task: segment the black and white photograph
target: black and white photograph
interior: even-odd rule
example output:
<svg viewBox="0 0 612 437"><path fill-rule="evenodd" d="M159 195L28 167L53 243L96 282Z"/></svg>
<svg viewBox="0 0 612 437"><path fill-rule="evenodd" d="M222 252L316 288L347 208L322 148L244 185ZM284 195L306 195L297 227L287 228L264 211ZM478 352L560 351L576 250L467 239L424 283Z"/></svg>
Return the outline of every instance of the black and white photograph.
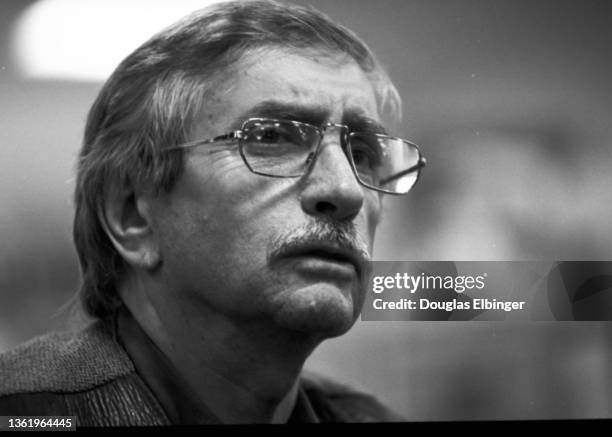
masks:
<svg viewBox="0 0 612 437"><path fill-rule="evenodd" d="M558 422L612 420L612 2L599 0L0 0L0 430L74 430L104 427L197 427L232 424Z"/></svg>

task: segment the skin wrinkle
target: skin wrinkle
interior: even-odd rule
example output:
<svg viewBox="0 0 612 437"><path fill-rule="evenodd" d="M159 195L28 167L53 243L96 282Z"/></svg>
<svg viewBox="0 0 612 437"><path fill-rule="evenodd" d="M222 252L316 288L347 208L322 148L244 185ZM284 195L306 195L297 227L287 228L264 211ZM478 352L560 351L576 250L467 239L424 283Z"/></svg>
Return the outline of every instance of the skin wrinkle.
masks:
<svg viewBox="0 0 612 437"><path fill-rule="evenodd" d="M293 95L293 96L298 97L299 95L299 90L298 88L294 86L290 86L290 88L289 88Z"/></svg>
<svg viewBox="0 0 612 437"><path fill-rule="evenodd" d="M223 76L218 75L210 82L214 84L210 96L204 98L205 104L195 120L202 119L202 111L212 126L219 121L225 111L207 112L206 107L213 105L223 105L226 97L236 89L236 81L241 80L249 80L254 69L271 56L281 58L287 54L287 49L283 47L268 46L254 48L242 55L236 65L228 66L228 69ZM306 59L321 65L328 65L340 68L345 65L355 63L348 55L340 54L333 55L316 48L307 49L298 49L297 53L304 55ZM298 100L308 99L310 90L283 83L281 78L276 78L279 87L288 87L290 94ZM245 116L234 120L231 125L227 126L211 136L216 136L223 133L239 129L244 121ZM344 105L349 97L345 97L342 102L330 102L331 96L324 94L318 96L316 101L325 102L325 106L330 106L336 103ZM376 118L384 105L375 98L377 103ZM200 134L194 134L191 139L205 138ZM362 103L354 106L358 109L362 108ZM374 79L364 73L370 82Z"/></svg>
<svg viewBox="0 0 612 437"><path fill-rule="evenodd" d="M363 283L357 273L339 275L333 263L331 273L320 274L321 260L298 257L272 261L269 256L274 250L278 254L295 244L323 240L353 249L369 257L380 210L380 195L358 184L335 131L325 135L316 163L304 177L292 179L271 178L250 173L237 152L236 143L208 145L186 151L183 173L170 193L161 193L152 206L154 231L164 266L154 280L141 273L141 291L158 311L159 321L143 328L163 351L171 351L170 359L193 387L224 421L233 421L237 410L260 417L269 413L270 406L295 401L291 391L305 360L321 340L345 333L357 319L363 300ZM364 115L378 120L376 101L370 81L355 63L339 68L292 54L279 57L268 53L253 64L241 64L250 74L234 79L230 88L218 88L205 101L193 130L193 138L209 138L229 132L239 116L271 95L282 101L294 101L305 107L324 105L328 121L339 122L354 108L363 108ZM131 290L133 300L128 306L133 313L138 311L139 291ZM337 209L322 212L315 206L320 202L335 203Z"/></svg>
<svg viewBox="0 0 612 437"><path fill-rule="evenodd" d="M366 243L352 222L316 221L312 223L305 225L298 229L279 235L271 241L268 251L268 259L270 265L276 259L281 258L292 250L308 244L313 244L320 243L324 244L333 242L342 248L357 252L362 259L370 261L371 257ZM364 282L369 271L357 271ZM354 306L355 318L359 311L357 307L361 308L361 303Z"/></svg>
<svg viewBox="0 0 612 437"><path fill-rule="evenodd" d="M216 166L219 171L224 171L226 172L232 170L237 169L243 164L239 161L235 159L237 154L237 147L232 146L232 148L223 150L208 154L204 159L208 158L212 158L212 164ZM198 163L194 161L193 166L197 168ZM210 166L210 163L205 164ZM206 183L206 180L203 181Z"/></svg>
<svg viewBox="0 0 612 437"><path fill-rule="evenodd" d="M320 251L283 257L281 252L304 243L332 243L369 257L381 211L381 195L359 184L340 145L336 128L327 130L313 164L303 176L293 179L277 179L254 174L244 165L236 143L222 143L167 153L162 149L198 139L211 138L242 127L244 113L267 98L294 105L281 114L294 119L319 106L319 116L304 116L314 124L343 123L351 127L363 125L365 116L380 121L386 98L399 105L395 90L367 47L349 32L316 13L279 4L234 2L202 11L151 38L121 63L103 87L88 116L75 193L76 207L74 234L84 279L80 294L89 314L104 319L124 302L141 327L205 404L213 406L223 423L286 421L295 404L295 387L306 358L322 340L345 333L357 318L364 298L357 267ZM93 212L99 198L104 198L104 185L122 183L156 187L149 199L150 221L128 220L122 231L118 212L115 217L116 236L103 233ZM116 206L130 207L117 196L113 197ZM149 268L154 259L162 260L156 269Z"/></svg>
<svg viewBox="0 0 612 437"><path fill-rule="evenodd" d="M262 210L268 207L265 205L268 203L273 204L273 199L271 199L270 202L264 202L267 203L263 205L262 206ZM293 183L291 181L286 181L285 183L289 184ZM330 101L329 105L335 105L338 103L331 103ZM312 97L313 100L318 99L318 95L317 97ZM245 172L249 170L243 169L242 168L242 172ZM309 93L305 93L305 95L311 94ZM282 197L279 193L279 196L277 197ZM346 101L346 99L341 100L344 101Z"/></svg>
<svg viewBox="0 0 612 437"><path fill-rule="evenodd" d="M225 374L216 371L212 368L212 373L214 373L214 377L220 379L240 393L248 399L251 398L247 403L261 402L268 408L274 405L277 400L273 398L266 398L265 396L261 396L260 393L265 393L265 391L258 387L245 388L238 382L244 375L238 373L234 371L229 372ZM196 349L190 349L188 352L194 361L201 361L201 357L197 353ZM206 345L209 339L200 334L200 344ZM189 324L190 320L184 312L180 313L186 318L182 320L186 320ZM226 362L224 368L232 368L231 363ZM232 345L230 335L227 339L227 344ZM177 350L174 347L175 343L172 343L169 348ZM193 332L198 332L197 326L193 327ZM293 390L297 390L297 380ZM239 353L239 350L234 350L235 353ZM199 397L198 393L194 392L195 395ZM201 365L206 366L205 361ZM209 373L208 378L212 377ZM266 357L264 355L264 361Z"/></svg>

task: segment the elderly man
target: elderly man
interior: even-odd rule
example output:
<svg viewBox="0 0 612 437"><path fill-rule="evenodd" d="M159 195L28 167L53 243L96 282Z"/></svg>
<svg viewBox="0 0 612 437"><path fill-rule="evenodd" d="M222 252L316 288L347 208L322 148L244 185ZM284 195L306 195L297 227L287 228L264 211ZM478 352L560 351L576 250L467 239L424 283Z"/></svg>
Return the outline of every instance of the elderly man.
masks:
<svg viewBox="0 0 612 437"><path fill-rule="evenodd" d="M96 321L81 332L43 336L4 355L0 362L0 412L5 415L75 415L79 425L122 425L344 421L386 421L398 418L372 397L302 371L305 360L322 340L343 334L354 324L362 305L370 253L380 213L382 194L406 194L416 181L424 161L415 145L387 135L381 121L384 115L398 115L400 102L396 91L368 48L352 33L314 10L265 1L223 3L193 14L149 40L121 63L100 92L90 112L78 167L74 237L82 268L81 303Z"/></svg>

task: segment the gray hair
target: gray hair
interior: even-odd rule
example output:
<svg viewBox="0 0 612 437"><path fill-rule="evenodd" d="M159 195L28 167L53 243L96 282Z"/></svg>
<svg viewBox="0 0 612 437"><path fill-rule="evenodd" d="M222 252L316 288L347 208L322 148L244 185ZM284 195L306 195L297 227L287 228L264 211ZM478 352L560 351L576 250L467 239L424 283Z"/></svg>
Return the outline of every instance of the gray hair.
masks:
<svg viewBox="0 0 612 437"><path fill-rule="evenodd" d="M83 145L79 156L75 194L75 215L73 233L82 273L82 283L78 292L82 307L89 316L100 318L113 314L122 304L115 287L126 271L126 265L103 230L99 215L110 184L152 189L156 192L170 191L183 169L182 153L161 153L162 147L179 144L188 140L195 115L204 106L206 93L222 75L246 53L255 49L269 47L293 48L305 54L345 54L354 60L372 81L380 110L386 110L399 117L401 105L399 94L368 47L350 31L314 9L264 0L223 2L195 12L154 36L128 56L116 69L101 90L88 115Z"/></svg>

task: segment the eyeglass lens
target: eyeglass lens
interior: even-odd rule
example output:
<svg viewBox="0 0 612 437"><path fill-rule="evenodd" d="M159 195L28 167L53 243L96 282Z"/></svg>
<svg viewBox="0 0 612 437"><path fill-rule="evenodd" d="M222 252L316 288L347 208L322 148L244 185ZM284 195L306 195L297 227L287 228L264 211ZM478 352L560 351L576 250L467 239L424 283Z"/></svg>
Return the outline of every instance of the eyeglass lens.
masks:
<svg viewBox="0 0 612 437"><path fill-rule="evenodd" d="M273 120L256 120L243 127L242 152L252 170L266 175L285 177L297 177L304 174L313 158L323 134L321 130L311 125L296 122ZM349 138L349 155L359 180L367 186L395 193L407 193L414 184L418 177L420 155L417 147L400 139L382 135L365 133L350 133ZM405 172L409 168L415 168L415 171Z"/></svg>

